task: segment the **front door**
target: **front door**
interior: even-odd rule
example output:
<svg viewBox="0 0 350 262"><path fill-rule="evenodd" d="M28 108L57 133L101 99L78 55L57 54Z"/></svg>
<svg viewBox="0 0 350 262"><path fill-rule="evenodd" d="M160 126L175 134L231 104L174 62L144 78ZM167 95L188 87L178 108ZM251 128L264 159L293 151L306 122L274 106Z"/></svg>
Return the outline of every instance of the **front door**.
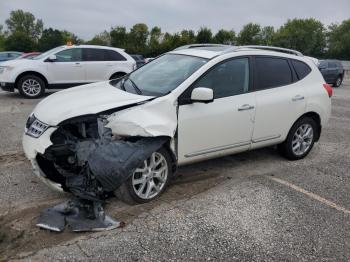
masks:
<svg viewBox="0 0 350 262"><path fill-rule="evenodd" d="M179 164L205 159L240 151L248 150L250 146L255 112L255 94L247 92L249 87L250 77L249 62L249 58L238 58L229 60L216 65L196 81L179 99L178 126L178 150ZM211 103L203 103L191 102L183 104L181 101L188 101L192 90L197 87L205 87L213 89L214 93L214 101Z"/></svg>
<svg viewBox="0 0 350 262"><path fill-rule="evenodd" d="M71 49L66 49L55 54L57 59L52 62L47 62L48 71L50 80L50 84L72 84L85 83L86 81L85 73L84 62L82 62L82 48L69 48Z"/></svg>

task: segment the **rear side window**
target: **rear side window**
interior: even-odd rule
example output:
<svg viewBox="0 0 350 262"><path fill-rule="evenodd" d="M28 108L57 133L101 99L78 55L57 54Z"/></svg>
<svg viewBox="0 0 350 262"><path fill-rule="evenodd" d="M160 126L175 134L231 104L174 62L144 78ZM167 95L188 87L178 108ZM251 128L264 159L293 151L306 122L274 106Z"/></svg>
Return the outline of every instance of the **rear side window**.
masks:
<svg viewBox="0 0 350 262"><path fill-rule="evenodd" d="M297 74L299 80L303 79L304 78L311 72L311 68L306 64L303 62L295 60L291 60L294 68Z"/></svg>
<svg viewBox="0 0 350 262"><path fill-rule="evenodd" d="M126 58L122 55L116 51L112 50L109 50L108 49L104 50L105 52L105 57L106 61L126 61Z"/></svg>
<svg viewBox="0 0 350 262"><path fill-rule="evenodd" d="M291 84L293 81L292 73L287 59L271 57L255 57L256 85L256 89L262 90L265 89L277 87Z"/></svg>
<svg viewBox="0 0 350 262"><path fill-rule="evenodd" d="M213 89L214 98L219 98L231 96L241 94L248 91L249 79L249 62L248 58L240 58L227 61L217 65L206 74L198 81L196 83L193 87L205 87Z"/></svg>
<svg viewBox="0 0 350 262"><path fill-rule="evenodd" d="M328 62L329 66L329 68L337 68L337 64L334 62Z"/></svg>
<svg viewBox="0 0 350 262"><path fill-rule="evenodd" d="M84 61L125 61L126 59L122 55L115 51L106 49L89 48L85 48L84 51Z"/></svg>
<svg viewBox="0 0 350 262"><path fill-rule="evenodd" d="M105 54L103 49L85 48L83 49L84 57L84 61L105 61Z"/></svg>

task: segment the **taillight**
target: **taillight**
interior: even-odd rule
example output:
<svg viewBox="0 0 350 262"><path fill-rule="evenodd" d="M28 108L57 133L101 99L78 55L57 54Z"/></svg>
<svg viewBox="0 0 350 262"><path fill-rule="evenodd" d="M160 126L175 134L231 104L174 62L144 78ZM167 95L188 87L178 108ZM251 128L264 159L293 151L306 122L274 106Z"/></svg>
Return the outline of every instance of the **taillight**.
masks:
<svg viewBox="0 0 350 262"><path fill-rule="evenodd" d="M332 97L333 93L333 91L332 87L328 84L323 84L323 86L327 92L329 97Z"/></svg>

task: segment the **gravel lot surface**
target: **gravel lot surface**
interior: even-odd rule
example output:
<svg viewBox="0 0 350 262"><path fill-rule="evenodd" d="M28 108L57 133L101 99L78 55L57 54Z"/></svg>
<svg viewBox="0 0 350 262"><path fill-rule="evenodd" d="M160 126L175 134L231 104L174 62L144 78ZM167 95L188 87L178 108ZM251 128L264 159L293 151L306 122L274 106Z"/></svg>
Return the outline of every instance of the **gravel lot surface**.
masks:
<svg viewBox="0 0 350 262"><path fill-rule="evenodd" d="M28 100L20 98L18 94L0 92L0 254L0 260L47 261L207 261L350 261L350 86L344 86L334 90L332 117L324 128L320 141L305 160L290 162L280 157L274 148L267 148L204 162L179 169L178 176L162 197L152 203L129 207L113 197L107 207L107 213L115 218L126 222L126 227L108 232L79 234L67 232L59 234L37 229L34 224L42 209L65 200L70 196L53 192L32 175L30 165L23 155L20 142L25 120L39 100Z"/></svg>

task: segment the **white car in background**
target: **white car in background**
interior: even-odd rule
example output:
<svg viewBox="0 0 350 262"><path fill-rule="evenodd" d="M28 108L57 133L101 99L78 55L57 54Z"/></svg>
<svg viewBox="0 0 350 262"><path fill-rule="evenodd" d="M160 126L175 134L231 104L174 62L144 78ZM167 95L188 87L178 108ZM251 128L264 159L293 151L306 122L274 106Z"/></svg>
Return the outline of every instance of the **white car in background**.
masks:
<svg viewBox="0 0 350 262"><path fill-rule="evenodd" d="M14 60L1 63L0 68L0 85L3 90L12 92L17 88L21 95L28 98L37 98L44 94L46 88L56 89L65 88L95 82L118 78L132 71L136 68L136 63L134 59L121 49L103 46L85 45L74 45L70 46L62 46L55 48L37 56L32 59Z"/></svg>
<svg viewBox="0 0 350 262"><path fill-rule="evenodd" d="M47 184L58 190L67 190L64 173L82 171L82 165L79 159L79 145L88 141L99 141L106 138L125 141L134 143L140 139L166 137L167 142L139 167L131 172L128 180L115 192L119 198L127 202L143 203L152 200L164 191L175 171L177 166L263 147L277 145L282 155L291 160L303 159L310 152L315 142L319 140L322 128L330 118L332 89L324 80L316 65L297 51L271 47L249 46L238 47L215 45L190 45L165 54L128 75L119 79L74 88L53 94L39 103L28 119L23 140L24 152L33 165L34 172ZM115 161L121 161L116 154Z"/></svg>

